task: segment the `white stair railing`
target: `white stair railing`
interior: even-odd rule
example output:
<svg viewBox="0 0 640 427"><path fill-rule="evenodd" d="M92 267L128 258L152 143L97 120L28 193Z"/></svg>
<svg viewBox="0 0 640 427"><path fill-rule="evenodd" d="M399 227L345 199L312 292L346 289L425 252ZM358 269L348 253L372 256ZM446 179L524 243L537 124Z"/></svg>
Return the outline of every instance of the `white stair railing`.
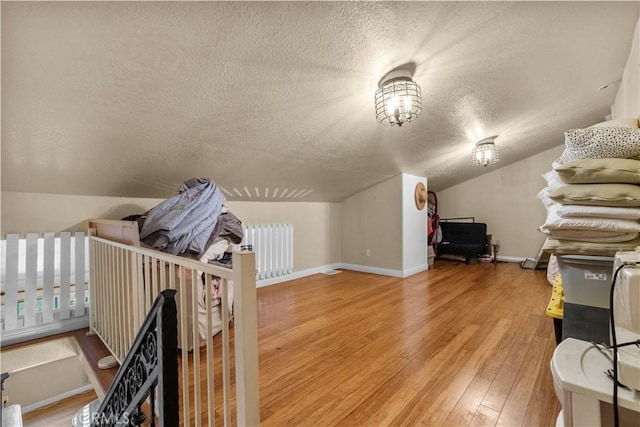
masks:
<svg viewBox="0 0 640 427"><path fill-rule="evenodd" d="M220 421L226 426L232 424L232 407L235 402L237 425L259 426L259 413L255 257L253 252L233 253L233 269L205 264L195 260L174 256L148 249L91 236L90 241L91 285L91 330L99 336L118 361L122 361L133 342L134 338L154 300L164 289L175 289L178 314L178 345L182 349L180 382L180 424L197 426L206 425L211 426ZM232 289L234 305L233 309L235 372L235 400L231 396L231 360L228 300ZM219 365L214 357L214 324L221 322L221 355L221 372L217 372ZM214 376L222 374L222 399L216 398ZM204 274L204 283L211 284L214 276L221 278L218 293L201 283ZM222 420L215 420L216 409L222 407Z"/></svg>

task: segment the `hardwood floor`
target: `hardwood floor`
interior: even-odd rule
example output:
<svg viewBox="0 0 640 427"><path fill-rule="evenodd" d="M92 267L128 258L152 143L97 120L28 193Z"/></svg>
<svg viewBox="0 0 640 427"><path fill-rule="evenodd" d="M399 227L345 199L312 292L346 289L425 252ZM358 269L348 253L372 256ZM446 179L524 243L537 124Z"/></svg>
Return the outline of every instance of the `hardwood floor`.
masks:
<svg viewBox="0 0 640 427"><path fill-rule="evenodd" d="M385 426L389 425L432 426L553 426L560 408L554 394L549 363L555 344L552 319L544 314L552 291L544 271L523 270L516 264L467 264L439 259L432 270L401 279L348 271L332 276L319 274L290 282L258 289L259 357L261 420L262 426Z"/></svg>
<svg viewBox="0 0 640 427"><path fill-rule="evenodd" d="M552 291L543 271L522 270L517 264L487 264L465 265L457 262L437 261L434 269L403 280L347 271L334 276L319 275L259 290L259 323L262 424L266 426L301 425L381 426L385 425L462 426L471 425L542 426L553 425L560 408L554 394L549 363L555 344L552 319L544 314Z"/></svg>

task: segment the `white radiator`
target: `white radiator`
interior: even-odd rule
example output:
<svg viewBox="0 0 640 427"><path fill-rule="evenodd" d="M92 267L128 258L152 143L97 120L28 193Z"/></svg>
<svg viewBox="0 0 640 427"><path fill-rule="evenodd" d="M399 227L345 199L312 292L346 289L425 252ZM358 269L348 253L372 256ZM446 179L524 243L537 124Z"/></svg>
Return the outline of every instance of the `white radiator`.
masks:
<svg viewBox="0 0 640 427"><path fill-rule="evenodd" d="M52 331L63 332L88 325L88 290L85 285L88 280L88 247L85 232L63 232L58 235L51 233L29 233L23 238L16 234L8 234L4 240L0 241L0 249L2 302L1 307L2 331L2 345L26 340L49 334Z"/></svg>
<svg viewBox="0 0 640 427"><path fill-rule="evenodd" d="M256 257L257 280L261 280L293 273L293 226L290 224L267 224L265 225L244 225L244 238L241 244L242 246L251 245Z"/></svg>

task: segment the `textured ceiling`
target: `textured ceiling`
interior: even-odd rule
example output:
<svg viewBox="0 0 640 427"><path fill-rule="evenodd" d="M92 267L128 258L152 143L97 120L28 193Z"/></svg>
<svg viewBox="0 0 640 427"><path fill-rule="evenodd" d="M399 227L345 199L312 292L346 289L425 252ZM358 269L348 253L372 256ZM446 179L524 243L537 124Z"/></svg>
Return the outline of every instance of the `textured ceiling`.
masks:
<svg viewBox="0 0 640 427"><path fill-rule="evenodd" d="M148 2L2 2L1 52L2 136L2 189L6 191L162 198L172 195L183 181L195 176L212 178L231 200L272 200L276 200L338 201L402 172L428 177L430 189L439 190L564 143L562 131L604 121L618 86L597 92L599 86L619 80L628 56L640 2ZM392 68L408 62L416 63L414 78L422 88L424 112L415 121L400 128L376 123L372 98L381 77ZM470 154L476 141L497 133L501 163L484 169L471 163Z"/></svg>

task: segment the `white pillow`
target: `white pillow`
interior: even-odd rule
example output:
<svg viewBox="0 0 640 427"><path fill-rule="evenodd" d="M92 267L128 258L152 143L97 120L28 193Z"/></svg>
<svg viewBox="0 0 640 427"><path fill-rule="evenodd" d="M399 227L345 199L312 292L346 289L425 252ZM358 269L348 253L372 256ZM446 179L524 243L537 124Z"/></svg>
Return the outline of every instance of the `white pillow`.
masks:
<svg viewBox="0 0 640 427"><path fill-rule="evenodd" d="M608 231L596 231L574 230L548 230L538 229L550 238L562 240L569 240L587 242L591 242L614 243L630 241L639 237L640 233L623 233Z"/></svg>
<svg viewBox="0 0 640 427"><path fill-rule="evenodd" d="M549 196L548 188L544 187L537 195L545 207L548 213L552 212L561 217L568 218L576 217L583 218L587 217L606 218L633 220L640 220L640 207L617 207L589 205L564 205L553 200Z"/></svg>
<svg viewBox="0 0 640 427"><path fill-rule="evenodd" d="M640 208L628 207L612 207L602 206L580 205L564 205L554 202L548 210L552 211L560 217L569 218L589 218L593 217L598 218L607 218L633 220L636 221L640 219Z"/></svg>
<svg viewBox="0 0 640 427"><path fill-rule="evenodd" d="M555 170L551 170L543 174L542 176L547 183L547 191L550 192L566 184L562 179L559 173Z"/></svg>
<svg viewBox="0 0 640 427"><path fill-rule="evenodd" d="M565 218L560 216L552 210L548 214L544 225L540 227L543 230L579 230L602 231L609 231L623 233L636 232L640 232L640 223L637 221L612 218L582 217L575 217Z"/></svg>

